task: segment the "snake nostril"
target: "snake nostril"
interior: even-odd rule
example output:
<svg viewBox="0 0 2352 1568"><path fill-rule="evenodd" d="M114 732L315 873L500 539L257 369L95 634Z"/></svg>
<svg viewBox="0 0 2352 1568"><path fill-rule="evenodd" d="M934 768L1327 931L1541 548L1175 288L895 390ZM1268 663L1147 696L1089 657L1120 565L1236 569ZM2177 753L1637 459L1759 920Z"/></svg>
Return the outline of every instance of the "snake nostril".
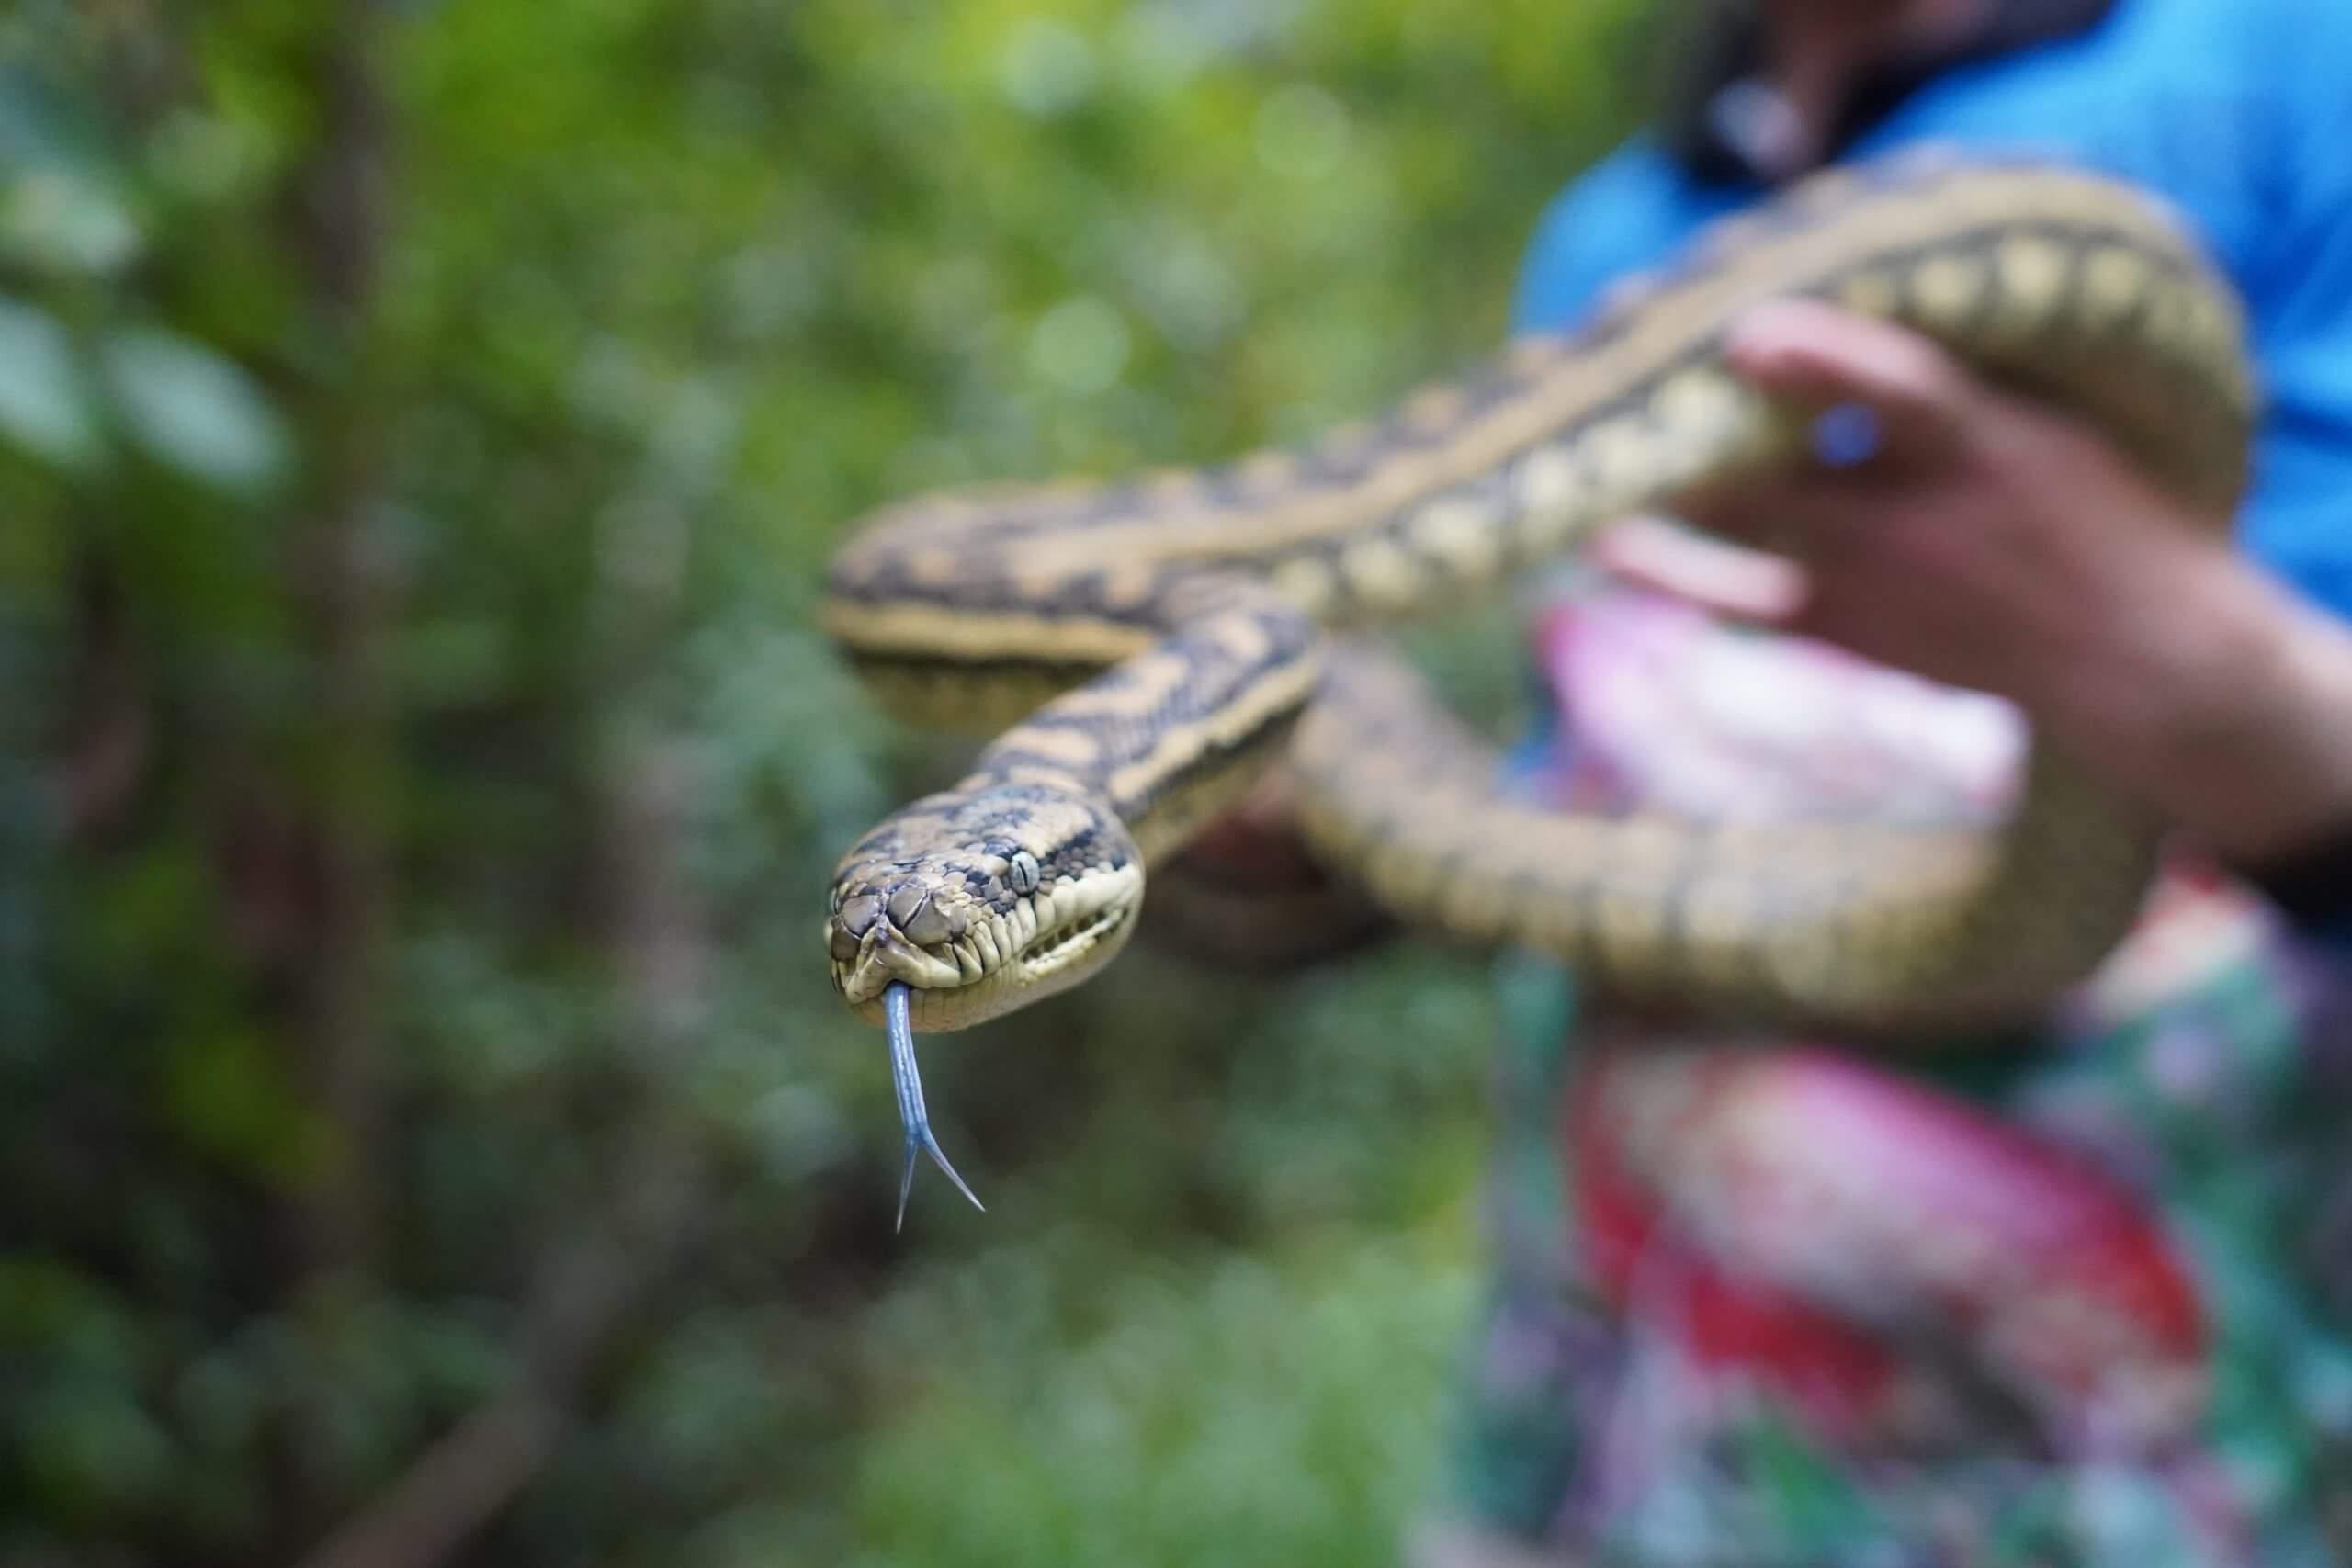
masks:
<svg viewBox="0 0 2352 1568"><path fill-rule="evenodd" d="M845 964L854 961L859 954L862 945L859 940L838 923L831 928L829 942L829 951L834 961Z"/></svg>
<svg viewBox="0 0 2352 1568"><path fill-rule="evenodd" d="M852 897L842 902L837 916L840 929L854 937L862 937L881 915L883 907L881 899L876 895L867 894Z"/></svg>

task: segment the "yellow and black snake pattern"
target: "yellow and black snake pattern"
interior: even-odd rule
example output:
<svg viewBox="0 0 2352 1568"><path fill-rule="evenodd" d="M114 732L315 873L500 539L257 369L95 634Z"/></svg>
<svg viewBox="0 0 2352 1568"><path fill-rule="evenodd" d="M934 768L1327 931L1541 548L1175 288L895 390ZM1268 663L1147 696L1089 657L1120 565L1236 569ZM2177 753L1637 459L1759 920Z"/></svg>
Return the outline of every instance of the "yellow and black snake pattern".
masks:
<svg viewBox="0 0 2352 1568"><path fill-rule="evenodd" d="M1729 376L1719 353L1727 324L1769 299L1815 297L1929 333L1992 378L2082 412L2162 481L2224 517L2243 484L2253 397L2234 299L2163 209L2129 188L2077 171L1916 157L1825 175L1705 235L1670 272L1632 281L1576 336L1521 342L1477 377L1419 393L1383 422L1341 432L1311 449L1116 483L922 499L872 519L836 557L823 604L823 626L876 686L928 720L1009 727L954 788L911 804L854 844L840 865L824 931L835 986L869 1020L897 981L915 1029L953 1029L1017 1007L1092 974L1134 930L1148 865L1171 852L1278 761L1293 769L1305 827L1317 852L1407 919L1563 955L1608 990L1758 1020L1800 1019L1871 1030L1953 1027L2031 1007L2090 967L2126 930L2150 874L2155 824L2057 753L2037 747L2018 808L1999 829L1900 829L1836 822L1727 826L1550 815L1502 796L1493 757L1388 657L1341 637L1498 586L1609 521L1764 465L1802 460L1803 427Z"/></svg>

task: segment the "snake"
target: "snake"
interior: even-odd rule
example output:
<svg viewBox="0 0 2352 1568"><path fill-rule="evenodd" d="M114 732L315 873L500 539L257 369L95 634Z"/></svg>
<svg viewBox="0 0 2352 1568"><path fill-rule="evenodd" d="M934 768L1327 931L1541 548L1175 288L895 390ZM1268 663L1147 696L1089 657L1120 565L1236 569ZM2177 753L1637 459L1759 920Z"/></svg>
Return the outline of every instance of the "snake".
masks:
<svg viewBox="0 0 2352 1568"><path fill-rule="evenodd" d="M2222 525L2245 485L2256 400L2240 304L2192 235L2160 198L2113 176L2053 163L1930 150L1828 169L1708 227L1666 266L1617 284L1576 331L1519 339L1479 367L1303 447L1128 478L941 491L888 505L854 528L829 563L819 623L881 700L915 723L995 734L956 784L900 808L849 848L832 879L822 932L833 987L860 1018L890 1027L908 1139L900 1212L919 1146L953 1175L921 1111L910 1033L963 1028L1074 986L1102 970L1136 929L1148 874L1277 766L1286 771L1312 852L1408 925L1560 957L1600 993L1691 1015L1930 1036L2030 1013L2095 966L2128 930L2151 881L2162 823L2057 745L2031 739L2015 804L1997 823L1916 826L1831 819L1760 823L1559 813L1510 797L1493 750L1375 637L1385 627L1504 590L1616 519L1810 460L1815 418L1753 391L1725 364L1725 336L1745 313L1772 299L1812 299L1924 333L1994 383L2087 420L2150 478Z"/></svg>

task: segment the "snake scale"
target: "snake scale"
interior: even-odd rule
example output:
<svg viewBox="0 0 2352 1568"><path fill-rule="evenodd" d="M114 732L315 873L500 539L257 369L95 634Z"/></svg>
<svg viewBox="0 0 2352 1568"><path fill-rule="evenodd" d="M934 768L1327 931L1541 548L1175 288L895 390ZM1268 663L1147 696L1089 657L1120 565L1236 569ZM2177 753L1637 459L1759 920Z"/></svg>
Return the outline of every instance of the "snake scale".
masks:
<svg viewBox="0 0 2352 1568"><path fill-rule="evenodd" d="M1727 325L1766 299L1813 297L1923 332L1998 382L2060 403L2098 424L2154 479L2225 516L2245 481L2253 393L2235 299L2164 208L2132 187L2074 169L1927 153L1826 172L1704 232L1669 269L1623 284L1577 334L1521 341L1476 375L1418 393L1383 421L1342 430L1308 449L1127 480L926 497L890 508L858 528L831 563L822 626L885 700L923 722L1009 725L953 788L910 804L855 843L839 865L823 931L835 987L870 1022L895 993L914 1030L961 1028L1080 982L1117 953L1136 926L1147 874L1280 761L1293 772L1303 828L1317 854L1408 921L1559 955L1607 992L1744 1021L1828 1022L1868 1032L1950 1030L2030 1010L2096 964L2129 926L2153 867L2156 824L2053 750L2035 746L2017 807L1997 828L1904 829L1832 821L1765 825L1580 818L1516 805L1499 791L1496 760L1394 660L1352 635L1498 588L1613 519L1804 455L1805 425L1733 378L1720 354Z"/></svg>

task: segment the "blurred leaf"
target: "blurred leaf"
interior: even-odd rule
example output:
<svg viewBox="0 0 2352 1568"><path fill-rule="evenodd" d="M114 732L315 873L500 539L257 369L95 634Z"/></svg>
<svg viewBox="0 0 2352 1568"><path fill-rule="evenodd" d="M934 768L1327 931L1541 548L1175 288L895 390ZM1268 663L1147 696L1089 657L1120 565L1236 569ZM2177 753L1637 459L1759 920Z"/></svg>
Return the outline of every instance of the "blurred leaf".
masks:
<svg viewBox="0 0 2352 1568"><path fill-rule="evenodd" d="M0 249L33 266L61 272L99 275L115 273L130 262L140 249L140 231L127 209L96 184L74 175L53 171L39 171L19 175L0 186Z"/></svg>
<svg viewBox="0 0 2352 1568"><path fill-rule="evenodd" d="M141 238L93 117L72 98L25 69L0 62L0 252L36 268L74 274L104 275L118 272L137 254Z"/></svg>
<svg viewBox="0 0 2352 1568"><path fill-rule="evenodd" d="M41 310L0 297L0 432L36 455L70 468L85 468L97 456L102 446L88 382L65 329Z"/></svg>
<svg viewBox="0 0 2352 1568"><path fill-rule="evenodd" d="M0 170L74 168L89 169L97 163L98 136L90 107L20 62L0 61Z"/></svg>
<svg viewBox="0 0 2352 1568"><path fill-rule="evenodd" d="M112 333L101 347L101 362L118 410L130 432L154 457L197 479L231 490L254 491L281 477L290 458L290 442L277 416L245 373L224 356L182 335L153 328L132 328Z"/></svg>
<svg viewBox="0 0 2352 1568"><path fill-rule="evenodd" d="M183 1042L173 1049L163 1100L176 1131L196 1148L265 1180L288 1181L317 1163L316 1129L261 1038L247 1031L229 1030Z"/></svg>
<svg viewBox="0 0 2352 1568"><path fill-rule="evenodd" d="M103 1385L84 1380L59 1380L28 1401L21 1416L27 1469L45 1504L62 1513L126 1523L126 1515L152 1505L172 1482L173 1448L163 1427L119 1385Z"/></svg>

